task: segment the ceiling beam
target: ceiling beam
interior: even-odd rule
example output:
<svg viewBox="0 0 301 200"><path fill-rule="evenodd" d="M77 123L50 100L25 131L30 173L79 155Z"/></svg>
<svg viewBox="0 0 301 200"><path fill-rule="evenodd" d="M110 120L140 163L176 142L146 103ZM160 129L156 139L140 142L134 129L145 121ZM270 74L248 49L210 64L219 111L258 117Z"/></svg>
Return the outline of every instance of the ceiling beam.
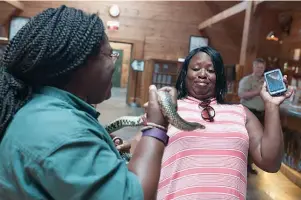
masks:
<svg viewBox="0 0 301 200"><path fill-rule="evenodd" d="M228 18L243 11L247 9L248 1L244 1L242 2L237 4L219 13L203 22L198 25L198 29L201 30L211 26L212 25ZM257 7L263 2L266 0L257 0L259 1L254 1L254 11L252 12L255 12Z"/></svg>
<svg viewBox="0 0 301 200"><path fill-rule="evenodd" d="M247 3L247 7L245 15L245 19L244 23L243 34L241 47L240 58L239 64L241 65L245 65L246 64L247 50L248 44L248 40L250 32L251 19L252 13L252 7L253 3L252 1L248 1Z"/></svg>
<svg viewBox="0 0 301 200"><path fill-rule="evenodd" d="M199 24L198 29L201 30L214 24L228 18L245 10L246 10L248 1L247 3L246 1L239 3L235 5L230 8L227 9L212 17Z"/></svg>
<svg viewBox="0 0 301 200"><path fill-rule="evenodd" d="M240 46L241 44L239 40L238 41L237 39L238 33L234 30L238 30L237 29L238 24L233 24L233 22L232 21L228 21L224 23L222 23L220 24L223 29L228 30L223 33L225 33L225 37L227 37L226 41L228 39L229 39L233 46ZM204 1L204 2L208 8L212 13L217 13L221 12L221 10L217 5L216 3L207 1ZM239 27L239 32L241 32L241 30ZM217 28L217 26L214 27ZM239 41L239 44L238 42Z"/></svg>
<svg viewBox="0 0 301 200"><path fill-rule="evenodd" d="M21 1L15 0L5 0L3 1L13 6L19 10L23 11L24 9L24 5Z"/></svg>

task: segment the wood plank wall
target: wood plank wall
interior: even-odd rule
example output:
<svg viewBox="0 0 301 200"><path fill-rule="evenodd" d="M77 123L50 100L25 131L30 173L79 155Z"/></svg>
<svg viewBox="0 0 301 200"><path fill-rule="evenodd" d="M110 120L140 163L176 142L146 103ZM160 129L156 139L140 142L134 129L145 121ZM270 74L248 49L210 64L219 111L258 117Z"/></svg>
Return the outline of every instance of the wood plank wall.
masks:
<svg viewBox="0 0 301 200"><path fill-rule="evenodd" d="M45 9L52 7L58 7L63 4L73 7L82 9L90 13L97 12L105 24L110 20L117 20L121 23L118 31L107 31L110 41L128 43L133 44L132 49L132 59L141 59L146 60L157 59L175 61L188 55L189 41L191 35L200 35L197 27L199 23L220 12L219 10L202 1L171 1L146 1L140 2L120 1L121 2L108 1L24 1L24 10L19 16L29 17L33 16ZM204 36L209 37L209 45L213 47L219 51L223 57L225 64L234 64L238 63L239 57L241 38L241 33L240 26L233 26L228 27L228 24L219 23L205 31ZM129 71L129 93L133 95L136 88L136 95L140 98L145 98L140 95L141 91L147 90L148 86L144 86L142 73L138 71L138 77L135 72ZM121 10L120 16L115 19L110 17L108 13L109 7L114 4L117 4ZM134 96L129 96L128 101L132 100ZM134 88L133 83L137 83ZM238 19L243 16L237 16Z"/></svg>
<svg viewBox="0 0 301 200"><path fill-rule="evenodd" d="M301 48L301 36L300 32L301 22L301 13L299 12L291 12L293 19L290 31L290 33L287 37L285 34L282 35L283 39L283 43L281 46L281 63L283 67L283 63L287 61L288 60L293 60L293 50L296 48Z"/></svg>
<svg viewBox="0 0 301 200"><path fill-rule="evenodd" d="M145 59L151 58L172 59L174 60L187 54L188 48L189 36L193 34L198 34L197 25L200 20L200 13L199 2L133 2L91 1L54 1L52 2L48 1L40 2L24 2L25 8L24 12L20 15L27 16L32 16L49 7L57 7L63 4L74 7L79 8L91 13L98 12L104 23L106 26L107 20L118 20L120 23L120 27L118 31L107 31L110 39L117 41L123 40L130 41L134 40L143 42L144 46L143 50ZM121 10L120 16L116 19L110 17L108 13L109 7L114 4L117 4Z"/></svg>
<svg viewBox="0 0 301 200"><path fill-rule="evenodd" d="M118 2L110 1L54 1L40 1L36 2L26 1L24 2L25 10L19 15L28 17L33 16L45 9L51 7L57 7L63 4L82 9L88 12L98 12L106 25L108 20L116 20L109 16L108 11L111 5L116 4L121 8L121 14L117 19L120 23L120 27L118 31L107 31L111 41L132 43L138 45L133 45L133 57L139 59L155 59L172 60L176 61L180 57L184 57L188 54L189 38L192 35L200 35L197 26L200 22L215 14L217 14L204 2L185 1L181 2L157 2L152 1L138 2L123 1ZM237 35L237 31L218 24L208 31L207 36L209 37L211 45L225 55L224 59L225 63L230 64L237 63L239 52L240 39ZM233 42L233 38L238 40Z"/></svg>

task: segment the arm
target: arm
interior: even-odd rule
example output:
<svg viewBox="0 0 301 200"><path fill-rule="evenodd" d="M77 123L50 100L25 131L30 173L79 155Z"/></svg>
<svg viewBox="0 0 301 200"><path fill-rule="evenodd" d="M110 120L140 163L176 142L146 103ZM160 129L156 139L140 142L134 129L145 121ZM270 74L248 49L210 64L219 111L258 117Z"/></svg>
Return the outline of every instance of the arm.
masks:
<svg viewBox="0 0 301 200"><path fill-rule="evenodd" d="M283 155L284 148L283 141L283 136L280 118L280 114L279 107L283 101L291 96L293 90L289 89L286 93L280 96L273 97L267 92L266 83L264 83L260 94L265 104L265 114L264 131L258 119L246 108L247 118L246 127L249 134L250 142L250 152L253 158L256 165L262 169L269 172L277 172L280 168ZM284 82L287 84L286 76L284 76Z"/></svg>
<svg viewBox="0 0 301 200"><path fill-rule="evenodd" d="M268 172L277 172L280 168L283 155L283 137L280 119L279 107L272 104L265 104L265 118L264 129L259 121L255 115L246 108L247 118L246 127L249 135L250 141L250 152L255 164L260 168Z"/></svg>
<svg viewBox="0 0 301 200"><path fill-rule="evenodd" d="M158 140L151 137L142 136L136 147L132 158L128 165L129 170L136 174L142 184L144 192L144 199L147 200L153 199L154 195L156 194L160 175L162 158L165 147L163 143ZM168 123L162 114L158 102L157 98L156 90L155 86L151 86L149 93L149 101L146 109L146 113L147 121L156 124L163 126L167 128L168 127ZM168 87L164 87L159 90L165 90L171 94L173 103L176 104L177 91L173 88ZM137 135L137 140L139 137Z"/></svg>
<svg viewBox="0 0 301 200"><path fill-rule="evenodd" d="M140 140L142 136L142 133L140 132L138 132L133 139L129 141L131 145L131 153L133 153L134 152L136 148L138 143Z"/></svg>
<svg viewBox="0 0 301 200"><path fill-rule="evenodd" d="M142 185L144 192L144 199L149 200L153 198L156 193L159 180L161 166L161 162L165 146L162 142L160 142L156 139L149 137L141 137L141 139L137 145L132 158L128 166L129 170L137 175Z"/></svg>
<svg viewBox="0 0 301 200"><path fill-rule="evenodd" d="M238 95L241 99L250 99L254 97L259 95L260 94L260 90L251 90L251 85L248 81L247 77L245 77L239 82Z"/></svg>

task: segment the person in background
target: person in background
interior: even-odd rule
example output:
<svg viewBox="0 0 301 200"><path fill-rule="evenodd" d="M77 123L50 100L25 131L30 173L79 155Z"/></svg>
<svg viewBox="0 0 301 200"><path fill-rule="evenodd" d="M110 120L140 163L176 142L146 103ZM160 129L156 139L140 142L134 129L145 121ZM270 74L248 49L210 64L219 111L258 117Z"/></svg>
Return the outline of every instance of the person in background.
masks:
<svg viewBox="0 0 301 200"><path fill-rule="evenodd" d="M260 95L260 92L262 88L264 81L265 62L262 58L258 58L253 61L253 73L250 75L244 77L240 80L238 90L238 95L240 99L241 104L248 108L258 119L261 123L263 126L264 122L264 104L263 100ZM252 174L257 174L256 170L252 168L252 164L253 162L250 156L248 159L248 172Z"/></svg>
<svg viewBox="0 0 301 200"><path fill-rule="evenodd" d="M162 114L157 101L156 86L150 86L149 93L149 107L146 112L149 129L144 131L131 160L128 164L122 159L113 142L111 137L97 119L99 114L92 105L95 105L109 99L111 95L112 77L114 70L114 64L119 54L113 54L101 19L95 14L91 15L77 9L62 6L48 9L34 17L20 30L10 42L1 60L0 78L0 199L29 200L46 199L81 200L87 199L92 200L143 200L149 200L153 197L157 190L162 157L168 138L166 131L168 124ZM163 88L162 90L168 91L176 104L176 90L172 88Z"/></svg>
<svg viewBox="0 0 301 200"><path fill-rule="evenodd" d="M265 103L266 117L264 130L254 114L241 104L226 104L224 100L227 88L223 61L221 55L211 47L202 47L191 51L184 61L176 86L178 93L177 107L179 115L186 120L203 124L207 128L190 131L182 131L170 125L168 129L169 142L164 152L162 163L160 179L156 200L185 199L246 199L247 181L247 159L249 151L258 167L268 172L276 172L280 169L283 153L283 143L279 109L280 104L292 94L290 90L280 97L273 97L268 93L265 84L261 89L260 95Z"/></svg>

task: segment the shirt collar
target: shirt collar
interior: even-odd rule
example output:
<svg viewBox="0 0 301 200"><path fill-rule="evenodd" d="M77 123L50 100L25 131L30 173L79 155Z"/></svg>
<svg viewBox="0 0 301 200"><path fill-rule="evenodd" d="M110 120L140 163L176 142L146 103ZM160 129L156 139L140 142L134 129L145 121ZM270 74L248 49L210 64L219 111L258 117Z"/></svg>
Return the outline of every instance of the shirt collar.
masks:
<svg viewBox="0 0 301 200"><path fill-rule="evenodd" d="M202 101L197 99L191 96L186 96L188 97L184 98L184 101L192 103L194 103L201 104L199 103L204 102ZM217 104L217 102L216 98L211 98L210 100L210 104L208 105L212 105Z"/></svg>
<svg viewBox="0 0 301 200"><path fill-rule="evenodd" d="M86 102L80 98L64 90L59 89L54 87L46 86L40 88L35 91L37 93L55 97L60 99L68 103L77 109L88 113L97 119L99 117L100 113L96 111L96 109L91 105Z"/></svg>

